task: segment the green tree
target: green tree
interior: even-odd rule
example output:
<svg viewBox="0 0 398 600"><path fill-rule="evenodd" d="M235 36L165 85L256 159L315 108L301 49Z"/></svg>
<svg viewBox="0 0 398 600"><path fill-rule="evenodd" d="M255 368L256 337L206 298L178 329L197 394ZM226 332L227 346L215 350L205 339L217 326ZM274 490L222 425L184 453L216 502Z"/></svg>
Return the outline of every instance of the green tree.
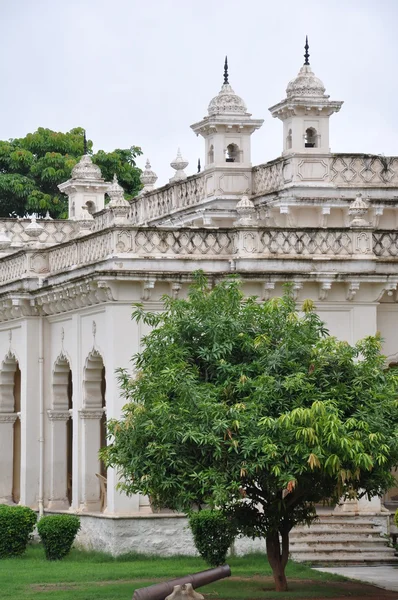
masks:
<svg viewBox="0 0 398 600"><path fill-rule="evenodd" d="M147 313L139 305L132 316L154 328L144 339L144 349L133 358L136 369L134 378L122 369L119 374L123 393L127 401L122 419L109 423L110 444L102 453L108 464L119 469L125 492L148 494L155 503L189 513L194 505L221 508L235 523L240 533L264 538L277 590L287 590L285 571L289 550L289 532L297 523L309 523L315 518L315 502L337 503L340 498L382 495L393 483L391 469L398 464L398 426L397 375L386 369L379 337L368 337L353 346L329 336L308 299L298 313L289 287L282 297L261 304L256 298L243 298L238 279L230 278L210 289L204 276L198 273L187 299L164 298L165 311L157 314Z"/></svg>
<svg viewBox="0 0 398 600"><path fill-rule="evenodd" d="M0 217L7 217L11 215L21 216L34 212L44 216L48 210L52 218L67 218L67 197L58 190L58 185L70 178L72 169L80 159L84 151L84 128L75 128L65 134L40 127L36 132L27 134L24 138L0 141ZM96 154L92 154L92 142L88 140L88 151L92 156L92 160L100 167L104 180L111 181L115 172L129 200L140 190L140 170L136 167L135 158L141 154L141 149L136 146L126 149L117 149L109 153L99 150Z"/></svg>

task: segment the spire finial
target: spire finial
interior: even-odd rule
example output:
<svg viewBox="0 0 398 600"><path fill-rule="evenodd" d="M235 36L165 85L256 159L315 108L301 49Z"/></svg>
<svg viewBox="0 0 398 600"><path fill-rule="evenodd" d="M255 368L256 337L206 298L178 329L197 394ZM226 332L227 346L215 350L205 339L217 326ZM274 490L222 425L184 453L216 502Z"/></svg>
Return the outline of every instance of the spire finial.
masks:
<svg viewBox="0 0 398 600"><path fill-rule="evenodd" d="M304 65L309 65L309 55L310 57L309 51L308 36L306 36L306 42L304 48L305 48L305 52L304 56L305 60Z"/></svg>
<svg viewBox="0 0 398 600"><path fill-rule="evenodd" d="M87 140L86 136L86 132L84 129L84 155L87 155L88 153Z"/></svg>
<svg viewBox="0 0 398 600"><path fill-rule="evenodd" d="M224 68L224 84L228 84L229 83L228 76L228 60L226 55L225 59Z"/></svg>

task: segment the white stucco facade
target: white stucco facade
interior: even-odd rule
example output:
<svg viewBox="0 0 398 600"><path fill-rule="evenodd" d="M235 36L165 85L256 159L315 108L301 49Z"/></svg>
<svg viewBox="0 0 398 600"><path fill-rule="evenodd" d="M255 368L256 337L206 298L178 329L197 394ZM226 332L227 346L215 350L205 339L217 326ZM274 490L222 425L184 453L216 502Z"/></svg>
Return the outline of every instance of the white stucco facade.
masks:
<svg viewBox="0 0 398 600"><path fill-rule="evenodd" d="M208 115L191 127L204 138L204 170L190 178L181 173L166 186L153 190L156 177L148 161L142 180L145 188L131 204L125 201L118 182L106 183L86 154L60 189L69 196L69 219L64 221L5 219L0 224L0 502L19 502L41 510L70 510L87 515L82 541L88 546L106 547L109 527L127 540L133 528L147 538L152 526L155 537L171 535L173 518L169 515L153 515L147 499L137 495L129 498L116 490L117 477L112 468L105 472L98 459L107 419L120 416L124 400L120 397L115 369L130 366L131 356L139 350L144 326L131 320L132 304L140 301L147 310L161 309L162 295L185 296L194 270L203 269L214 281L232 272L240 274L244 292L265 299L281 294L283 282L292 281L298 301L311 297L332 334L351 343L380 330L388 363L398 362L398 158L356 154L333 154L329 148L329 117L340 109L342 102L330 101L321 82L305 64L296 79L288 83L287 98L269 110L283 121L282 157L253 168L250 156L250 138L264 121L251 117L242 99L231 89L226 72L220 93L210 102ZM383 514L383 502L398 507L398 488L385 499L351 504L343 510ZM189 543L177 517L174 525L186 553ZM94 530L104 531L101 543L96 544ZM105 192L112 200L104 206Z"/></svg>

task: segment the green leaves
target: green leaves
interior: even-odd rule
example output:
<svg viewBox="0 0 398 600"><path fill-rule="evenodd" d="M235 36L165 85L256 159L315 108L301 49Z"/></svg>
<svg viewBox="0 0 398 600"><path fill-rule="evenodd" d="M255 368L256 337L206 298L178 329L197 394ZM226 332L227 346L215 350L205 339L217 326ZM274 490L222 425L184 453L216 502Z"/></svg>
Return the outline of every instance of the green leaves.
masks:
<svg viewBox="0 0 398 600"><path fill-rule="evenodd" d="M129 493L149 494L159 504L189 513L193 505L217 507L235 518L240 531L256 535L289 529L297 523L310 521L315 514L314 504L318 502L336 503L341 497L353 497L358 494L381 495L392 483L391 470L398 462L398 434L397 375L385 370L378 337L368 338L353 346L329 336L310 302L304 303L302 312L298 313L289 287L283 297L264 303L243 296L238 278L229 278L210 289L203 273L197 273L187 299L166 298L163 313L148 313L140 306L135 307L134 318L153 328L143 341L143 349L133 360L137 373L134 378L122 370L120 377L122 393L128 401L123 418L110 424L110 443L103 453L109 465L117 467L122 477L121 487Z"/></svg>
<svg viewBox="0 0 398 600"><path fill-rule="evenodd" d="M36 132L28 134L23 138L0 142L0 217L18 216L23 217L28 211L44 216L48 210L52 218L67 218L67 197L59 192L58 185L70 178L72 169L80 159L84 151L84 128L75 128L65 134L40 127ZM109 153L99 150L91 159L100 167L104 180L111 181L115 172L128 198L133 197L141 189L140 176L141 171L136 167L135 158L142 153L139 147L133 146L128 149L118 149ZM92 142L88 139L88 151L92 153Z"/></svg>
<svg viewBox="0 0 398 600"><path fill-rule="evenodd" d="M0 504L0 559L5 558L21 556L25 552L31 534L35 527L37 518L35 512L28 507L22 506L11 506Z"/></svg>

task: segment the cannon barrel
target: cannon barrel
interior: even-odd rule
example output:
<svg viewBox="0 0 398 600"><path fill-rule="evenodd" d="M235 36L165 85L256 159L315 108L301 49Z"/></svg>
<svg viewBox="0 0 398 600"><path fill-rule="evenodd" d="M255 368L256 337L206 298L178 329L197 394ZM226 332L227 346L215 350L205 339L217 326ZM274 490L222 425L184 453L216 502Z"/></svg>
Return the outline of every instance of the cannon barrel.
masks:
<svg viewBox="0 0 398 600"><path fill-rule="evenodd" d="M174 586L190 583L194 589L222 579L231 575L231 571L229 565L224 565L219 567L203 571L171 580L135 590L132 600L163 600L173 592Z"/></svg>

